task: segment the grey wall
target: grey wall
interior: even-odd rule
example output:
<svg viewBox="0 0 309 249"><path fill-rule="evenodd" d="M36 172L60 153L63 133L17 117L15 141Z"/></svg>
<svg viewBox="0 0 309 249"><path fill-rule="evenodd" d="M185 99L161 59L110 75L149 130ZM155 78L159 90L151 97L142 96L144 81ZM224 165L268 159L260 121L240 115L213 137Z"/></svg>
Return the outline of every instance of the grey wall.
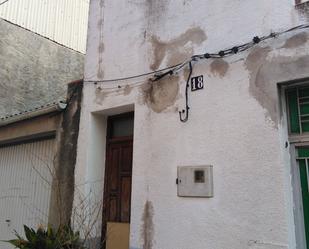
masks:
<svg viewBox="0 0 309 249"><path fill-rule="evenodd" d="M66 96L67 83L71 81L77 80L83 77L84 54L71 50L41 36L10 23L0 18L0 116L9 115L33 108L62 99Z"/></svg>

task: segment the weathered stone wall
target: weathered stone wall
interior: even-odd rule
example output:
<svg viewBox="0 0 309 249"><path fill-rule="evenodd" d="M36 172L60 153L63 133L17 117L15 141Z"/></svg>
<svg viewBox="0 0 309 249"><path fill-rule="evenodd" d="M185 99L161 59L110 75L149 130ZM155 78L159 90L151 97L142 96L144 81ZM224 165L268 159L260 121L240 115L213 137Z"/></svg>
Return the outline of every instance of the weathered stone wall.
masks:
<svg viewBox="0 0 309 249"><path fill-rule="evenodd" d="M78 136L82 96L83 82L81 81L77 81L69 84L67 93L68 105L66 109L63 113L60 128L57 133L57 153L54 166L55 173L53 178L49 216L49 223L56 227L62 225L70 223L71 218L74 192L74 175L77 150L77 142Z"/></svg>
<svg viewBox="0 0 309 249"><path fill-rule="evenodd" d="M66 96L67 83L82 78L83 73L84 55L80 53L65 47L6 21L0 18L0 116L8 115L31 109L57 100L62 99Z"/></svg>

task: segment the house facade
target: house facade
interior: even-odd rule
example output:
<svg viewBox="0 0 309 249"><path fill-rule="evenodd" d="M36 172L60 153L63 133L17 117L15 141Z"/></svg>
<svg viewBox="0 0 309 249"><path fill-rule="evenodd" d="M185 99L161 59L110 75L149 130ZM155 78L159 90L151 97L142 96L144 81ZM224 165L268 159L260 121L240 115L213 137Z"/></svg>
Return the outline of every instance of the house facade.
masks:
<svg viewBox="0 0 309 249"><path fill-rule="evenodd" d="M90 4L88 37L82 106L75 178L79 193L85 196L91 194L93 203L102 203L102 212L97 221L93 237L97 237L108 248L155 249L188 249L211 248L216 249L265 248L309 248L308 163L307 109L309 67L308 18L307 1L282 0L242 1L199 1L195 0L173 1L164 0L152 1L143 0L122 2L116 1L93 0ZM79 197L75 194L75 203L79 203Z"/></svg>

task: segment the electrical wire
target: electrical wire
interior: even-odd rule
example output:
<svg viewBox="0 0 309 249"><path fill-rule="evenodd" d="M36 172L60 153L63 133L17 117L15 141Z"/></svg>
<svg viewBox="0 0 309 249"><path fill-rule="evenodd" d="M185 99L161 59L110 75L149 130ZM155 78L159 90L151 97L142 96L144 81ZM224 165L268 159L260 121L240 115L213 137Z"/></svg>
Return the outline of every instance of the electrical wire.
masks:
<svg viewBox="0 0 309 249"><path fill-rule="evenodd" d="M131 76L120 78L111 79L103 80L89 80L85 79L84 82L94 83L109 82L122 81L137 78L145 76L154 75L154 74L163 72L170 69L173 69L178 66L182 64L183 63L181 63L161 69L145 73L137 75Z"/></svg>
<svg viewBox="0 0 309 249"><path fill-rule="evenodd" d="M283 34L291 32L297 30L305 29L309 28L309 23L307 24L302 24L288 29L280 32L272 32L268 35L259 37L260 36L255 36L252 41L226 49L220 51L215 53L207 53L194 55L190 58L181 63L171 66L157 70L137 75L120 78L101 80L89 80L85 79L84 82L93 83L97 84L98 83L112 82L123 81L143 77L152 75L151 76L155 77L151 81L157 81L168 75L172 75L176 73L189 64L190 62L214 58L221 58L230 56L247 50L264 41L275 38Z"/></svg>
<svg viewBox="0 0 309 249"><path fill-rule="evenodd" d="M190 108L188 102L188 97L189 83L192 75L193 69L192 62L189 62L189 74L186 83L185 95L186 105L185 109L184 109L181 111L179 111L179 117L180 121L184 123L185 121L186 123L189 118L189 112ZM183 114L185 114L185 116L183 119Z"/></svg>

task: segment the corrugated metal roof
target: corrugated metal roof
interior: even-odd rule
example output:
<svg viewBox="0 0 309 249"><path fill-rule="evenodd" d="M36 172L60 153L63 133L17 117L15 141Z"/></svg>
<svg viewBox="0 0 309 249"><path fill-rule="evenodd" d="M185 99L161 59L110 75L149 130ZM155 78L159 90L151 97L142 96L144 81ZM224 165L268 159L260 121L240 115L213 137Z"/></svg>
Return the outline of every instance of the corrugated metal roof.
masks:
<svg viewBox="0 0 309 249"><path fill-rule="evenodd" d="M88 18L89 4L89 0L25 0L11 0L0 6L0 17L23 27L64 45L80 52L85 53L86 46Z"/></svg>
<svg viewBox="0 0 309 249"><path fill-rule="evenodd" d="M31 118L45 114L56 111L61 111L65 109L67 105L64 101L61 101L57 102L49 103L45 105L44 105L18 113L13 114L11 115L0 117L0 127L6 125L19 121Z"/></svg>

